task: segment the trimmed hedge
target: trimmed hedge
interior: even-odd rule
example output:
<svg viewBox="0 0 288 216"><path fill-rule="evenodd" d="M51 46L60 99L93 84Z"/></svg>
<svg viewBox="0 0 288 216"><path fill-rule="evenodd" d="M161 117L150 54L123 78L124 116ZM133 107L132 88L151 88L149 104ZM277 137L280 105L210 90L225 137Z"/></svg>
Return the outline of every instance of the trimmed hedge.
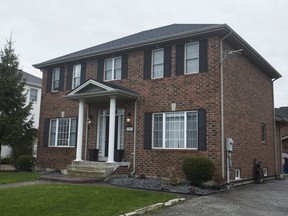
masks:
<svg viewBox="0 0 288 216"><path fill-rule="evenodd" d="M207 158L199 157L189 157L184 160L182 167L182 169L185 175L187 180L190 181L191 185L198 186L204 181L210 181L213 176L215 171L215 167L212 161Z"/></svg>
<svg viewBox="0 0 288 216"><path fill-rule="evenodd" d="M17 159L17 170L22 171L26 171L31 172L33 170L36 163L36 158L30 155L20 155Z"/></svg>

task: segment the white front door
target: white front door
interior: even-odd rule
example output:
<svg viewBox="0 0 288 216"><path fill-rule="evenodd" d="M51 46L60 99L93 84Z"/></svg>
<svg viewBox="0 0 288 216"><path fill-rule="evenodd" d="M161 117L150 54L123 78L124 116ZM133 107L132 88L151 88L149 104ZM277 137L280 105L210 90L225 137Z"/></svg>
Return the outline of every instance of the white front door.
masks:
<svg viewBox="0 0 288 216"><path fill-rule="evenodd" d="M109 136L109 110L100 110L99 113L98 120L97 141L97 147L99 150L99 160L102 161L106 161L108 156ZM116 111L115 126L115 133L114 148L120 150L120 149L124 149L124 110L122 109L117 109Z"/></svg>

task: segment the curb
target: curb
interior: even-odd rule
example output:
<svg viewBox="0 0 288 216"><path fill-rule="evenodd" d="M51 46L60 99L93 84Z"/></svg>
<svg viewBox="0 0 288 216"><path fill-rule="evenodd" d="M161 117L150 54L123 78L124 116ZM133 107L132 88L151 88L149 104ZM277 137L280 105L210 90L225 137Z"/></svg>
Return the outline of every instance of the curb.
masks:
<svg viewBox="0 0 288 216"><path fill-rule="evenodd" d="M164 203L159 203L152 205L136 210L132 212L127 213L119 215L120 216L129 216L140 215L145 213L149 211L152 211L158 209L162 207L168 207L173 205L179 202L185 201L185 198L176 198L178 199L173 199L168 201Z"/></svg>

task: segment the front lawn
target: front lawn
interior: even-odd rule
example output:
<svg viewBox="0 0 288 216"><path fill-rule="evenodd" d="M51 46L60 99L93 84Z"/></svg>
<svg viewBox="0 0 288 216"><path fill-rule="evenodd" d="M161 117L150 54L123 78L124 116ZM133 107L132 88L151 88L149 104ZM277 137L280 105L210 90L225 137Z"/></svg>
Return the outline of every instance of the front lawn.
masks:
<svg viewBox="0 0 288 216"><path fill-rule="evenodd" d="M176 197L176 196L172 194L160 193L112 187L105 186L60 184L47 184L43 185L37 185L13 188L0 189L0 203L1 215L9 216L16 215L43 216L46 215L56 216L67 215L71 216L74 215L83 215L87 216L91 215L96 216L110 216L123 214L143 207L149 205L167 201Z"/></svg>
<svg viewBox="0 0 288 216"><path fill-rule="evenodd" d="M38 173L28 172L0 172L0 184L4 184L13 183L22 182L33 181L39 179L39 175L40 176Z"/></svg>

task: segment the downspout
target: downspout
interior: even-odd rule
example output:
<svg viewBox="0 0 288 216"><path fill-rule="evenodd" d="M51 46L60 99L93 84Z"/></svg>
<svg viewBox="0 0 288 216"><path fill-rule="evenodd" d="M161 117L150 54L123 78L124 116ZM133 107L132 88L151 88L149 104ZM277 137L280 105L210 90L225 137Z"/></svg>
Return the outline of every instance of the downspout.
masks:
<svg viewBox="0 0 288 216"><path fill-rule="evenodd" d="M139 99L139 98L135 101L134 108L134 129L133 144L133 169L131 173L131 175L134 175L136 171L136 142L137 126L137 103Z"/></svg>
<svg viewBox="0 0 288 216"><path fill-rule="evenodd" d="M220 41L220 76L221 94L221 165L222 181L225 177L225 162L224 145L224 141L225 143L224 136L224 86L223 67L223 62L225 58L225 55L223 58L223 41L227 38L233 33L231 31L230 33L223 37Z"/></svg>
<svg viewBox="0 0 288 216"><path fill-rule="evenodd" d="M272 80L272 93L273 109L273 128L274 144L274 150L275 166L275 175L278 175L277 168L278 170L277 155L277 146L276 133L276 129L275 114L274 99L274 81L278 80L277 79L273 79L275 80ZM281 142L280 139L279 142ZM282 158L282 153L281 156Z"/></svg>

